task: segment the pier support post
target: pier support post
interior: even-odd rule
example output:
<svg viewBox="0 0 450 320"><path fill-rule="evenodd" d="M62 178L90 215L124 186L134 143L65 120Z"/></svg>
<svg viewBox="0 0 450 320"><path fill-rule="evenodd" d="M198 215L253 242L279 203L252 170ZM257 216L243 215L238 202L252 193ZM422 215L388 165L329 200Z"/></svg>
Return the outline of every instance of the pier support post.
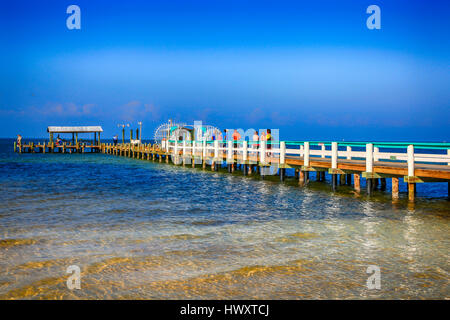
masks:
<svg viewBox="0 0 450 320"><path fill-rule="evenodd" d="M185 167L186 163L186 140L184 140L182 146L182 166Z"/></svg>
<svg viewBox="0 0 450 320"><path fill-rule="evenodd" d="M214 150L214 170L212 171L219 171L219 169L221 162L221 158L219 158L219 142L218 140L214 140L213 144Z"/></svg>
<svg viewBox="0 0 450 320"><path fill-rule="evenodd" d="M246 176L248 171L247 167L248 165L248 143L247 141L243 141L242 150L242 168L244 176Z"/></svg>
<svg viewBox="0 0 450 320"><path fill-rule="evenodd" d="M393 177L392 180L392 199L398 199L399 197L399 179L397 177Z"/></svg>
<svg viewBox="0 0 450 320"><path fill-rule="evenodd" d="M408 198L410 202L413 202L415 199L416 186L414 182L410 182L409 179L415 176L415 162L414 149L414 145L409 145L407 149L407 153L408 159L407 157L408 173Z"/></svg>
<svg viewBox="0 0 450 320"><path fill-rule="evenodd" d="M366 144L366 172L369 174L373 174L373 144L369 143L370 144ZM370 197L372 195L373 187L373 180L374 179L370 178L371 175L368 178L366 175L366 182L367 192Z"/></svg>
<svg viewBox="0 0 450 320"><path fill-rule="evenodd" d="M408 200L412 202L415 200L416 186L416 184L414 183L408 183Z"/></svg>
<svg viewBox="0 0 450 320"><path fill-rule="evenodd" d="M285 179L285 168L280 168L280 180L282 183Z"/></svg>
<svg viewBox="0 0 450 320"><path fill-rule="evenodd" d="M332 190L335 191L337 190L337 174L332 174Z"/></svg>
<svg viewBox="0 0 450 320"><path fill-rule="evenodd" d="M340 177L340 185L345 185L346 183L346 178L345 174L341 174Z"/></svg>
<svg viewBox="0 0 450 320"><path fill-rule="evenodd" d="M367 192L370 197L373 193L373 188L374 182L373 184L373 179L370 178L366 178L366 182Z"/></svg>
<svg viewBox="0 0 450 320"><path fill-rule="evenodd" d="M309 142L304 142L304 166L307 168L311 167L310 166L310 146Z"/></svg>
<svg viewBox="0 0 450 320"><path fill-rule="evenodd" d="M354 174L354 188L357 193L360 193L361 189L360 184L360 174Z"/></svg>
<svg viewBox="0 0 450 320"><path fill-rule="evenodd" d="M299 170L299 185L302 186L304 185L305 181L305 172L303 170Z"/></svg>
<svg viewBox="0 0 450 320"><path fill-rule="evenodd" d="M195 168L195 163L197 150L196 149L196 141L193 141L192 144L192 154L191 152L192 158L191 156L192 160L192 168Z"/></svg>
<svg viewBox="0 0 450 320"><path fill-rule="evenodd" d="M206 169L206 157L207 151L206 144L206 140L203 140L202 143L202 169Z"/></svg>
<svg viewBox="0 0 450 320"><path fill-rule="evenodd" d="M338 153L338 146L337 142L332 142L331 149L332 149L331 166L332 169L337 169ZM332 177L332 190L335 191L337 190L338 178L336 173L333 172L331 173Z"/></svg>

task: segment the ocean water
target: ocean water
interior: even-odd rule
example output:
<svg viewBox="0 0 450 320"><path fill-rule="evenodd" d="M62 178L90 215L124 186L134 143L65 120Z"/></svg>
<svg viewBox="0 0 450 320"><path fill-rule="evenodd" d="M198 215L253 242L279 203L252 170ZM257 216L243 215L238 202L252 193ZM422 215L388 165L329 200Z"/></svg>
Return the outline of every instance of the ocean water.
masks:
<svg viewBox="0 0 450 320"><path fill-rule="evenodd" d="M349 187L340 187L338 192L332 194L329 183L313 182L301 188L293 178L280 184L274 176L261 181L258 177L243 177L241 173L214 172L102 154L13 154L13 140L2 139L0 145L0 299L310 299L449 299L450 203L447 199L447 183L434 183L418 185L416 204L407 204L405 186L401 185L401 199L392 203L389 191L377 191L372 199L356 194ZM81 274L81 289L70 290L66 283L69 276L66 269L72 265L80 266ZM374 265L380 268L380 289L369 289L367 268Z"/></svg>

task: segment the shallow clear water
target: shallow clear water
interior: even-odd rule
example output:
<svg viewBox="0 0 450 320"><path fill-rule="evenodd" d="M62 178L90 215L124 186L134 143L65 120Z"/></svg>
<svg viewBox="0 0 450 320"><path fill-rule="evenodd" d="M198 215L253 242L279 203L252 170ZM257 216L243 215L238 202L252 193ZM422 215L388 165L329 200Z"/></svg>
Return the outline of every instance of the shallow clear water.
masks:
<svg viewBox="0 0 450 320"><path fill-rule="evenodd" d="M403 193L399 202L391 203L389 191L378 191L371 200L353 193L350 187L341 187L337 193L331 193L329 184L311 182L309 186L302 188L292 179L282 184L274 177L263 181L258 178L243 177L239 174L218 173L102 154L13 154L12 140L0 140L0 298L169 298L231 299L246 298L299 299L322 298L449 298L450 204L447 200L447 184L424 184L419 186L416 205L408 204ZM66 268L77 264L81 269L81 290L68 290L66 283L68 276ZM381 289L369 290L366 285L368 265L381 267Z"/></svg>

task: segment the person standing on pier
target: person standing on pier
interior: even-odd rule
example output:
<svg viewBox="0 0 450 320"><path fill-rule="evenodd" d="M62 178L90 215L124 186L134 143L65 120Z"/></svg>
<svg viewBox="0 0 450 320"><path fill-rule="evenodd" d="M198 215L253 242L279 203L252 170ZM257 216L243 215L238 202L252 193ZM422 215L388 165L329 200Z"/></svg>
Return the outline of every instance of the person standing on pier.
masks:
<svg viewBox="0 0 450 320"><path fill-rule="evenodd" d="M267 143L267 150L271 150L271 142L272 140L271 129L267 129L266 139ZM271 155L271 152L268 152L268 157L272 156Z"/></svg>
<svg viewBox="0 0 450 320"><path fill-rule="evenodd" d="M227 129L224 129L222 134L221 132L220 135L220 139L222 143L223 144L221 144L223 148L226 148L227 146Z"/></svg>
<svg viewBox="0 0 450 320"><path fill-rule="evenodd" d="M227 141L228 140L227 129L224 129L223 132L223 141Z"/></svg>
<svg viewBox="0 0 450 320"><path fill-rule="evenodd" d="M113 135L113 140L114 146L116 146L118 142L118 137L116 134L114 137Z"/></svg>
<svg viewBox="0 0 450 320"><path fill-rule="evenodd" d="M59 135L59 133L56 139L56 145L58 146L62 144L62 141Z"/></svg>
<svg viewBox="0 0 450 320"><path fill-rule="evenodd" d="M20 147L21 145L22 137L19 133L17 136L17 146Z"/></svg>
<svg viewBox="0 0 450 320"><path fill-rule="evenodd" d="M260 135L260 141L266 141L266 134L263 130Z"/></svg>
<svg viewBox="0 0 450 320"><path fill-rule="evenodd" d="M234 148L237 149L238 145L237 141L241 139L241 136L237 130L235 129L233 133L232 137L234 141ZM236 154L237 152L235 149L234 153Z"/></svg>

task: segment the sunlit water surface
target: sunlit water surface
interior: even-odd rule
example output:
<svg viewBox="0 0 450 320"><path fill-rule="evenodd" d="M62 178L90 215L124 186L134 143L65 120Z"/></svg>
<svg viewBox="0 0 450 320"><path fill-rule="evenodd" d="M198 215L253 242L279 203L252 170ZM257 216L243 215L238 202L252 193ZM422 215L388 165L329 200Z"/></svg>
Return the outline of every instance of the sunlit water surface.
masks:
<svg viewBox="0 0 450 320"><path fill-rule="evenodd" d="M447 200L447 184L425 184L418 187L418 200L414 206L408 204L403 193L398 203L392 203L389 192L378 191L370 201L363 195L355 195L349 187L341 187L339 193L331 194L329 184L311 182L309 186L302 188L292 179L282 184L275 178L266 180L213 172L102 154L13 154L11 140L0 140L0 299L102 298L197 299L280 299L449 298L450 205ZM370 264L381 268L381 290L368 290L366 283L369 275L365 272ZM81 268L81 290L68 290L66 283L69 276L65 271L72 264Z"/></svg>

